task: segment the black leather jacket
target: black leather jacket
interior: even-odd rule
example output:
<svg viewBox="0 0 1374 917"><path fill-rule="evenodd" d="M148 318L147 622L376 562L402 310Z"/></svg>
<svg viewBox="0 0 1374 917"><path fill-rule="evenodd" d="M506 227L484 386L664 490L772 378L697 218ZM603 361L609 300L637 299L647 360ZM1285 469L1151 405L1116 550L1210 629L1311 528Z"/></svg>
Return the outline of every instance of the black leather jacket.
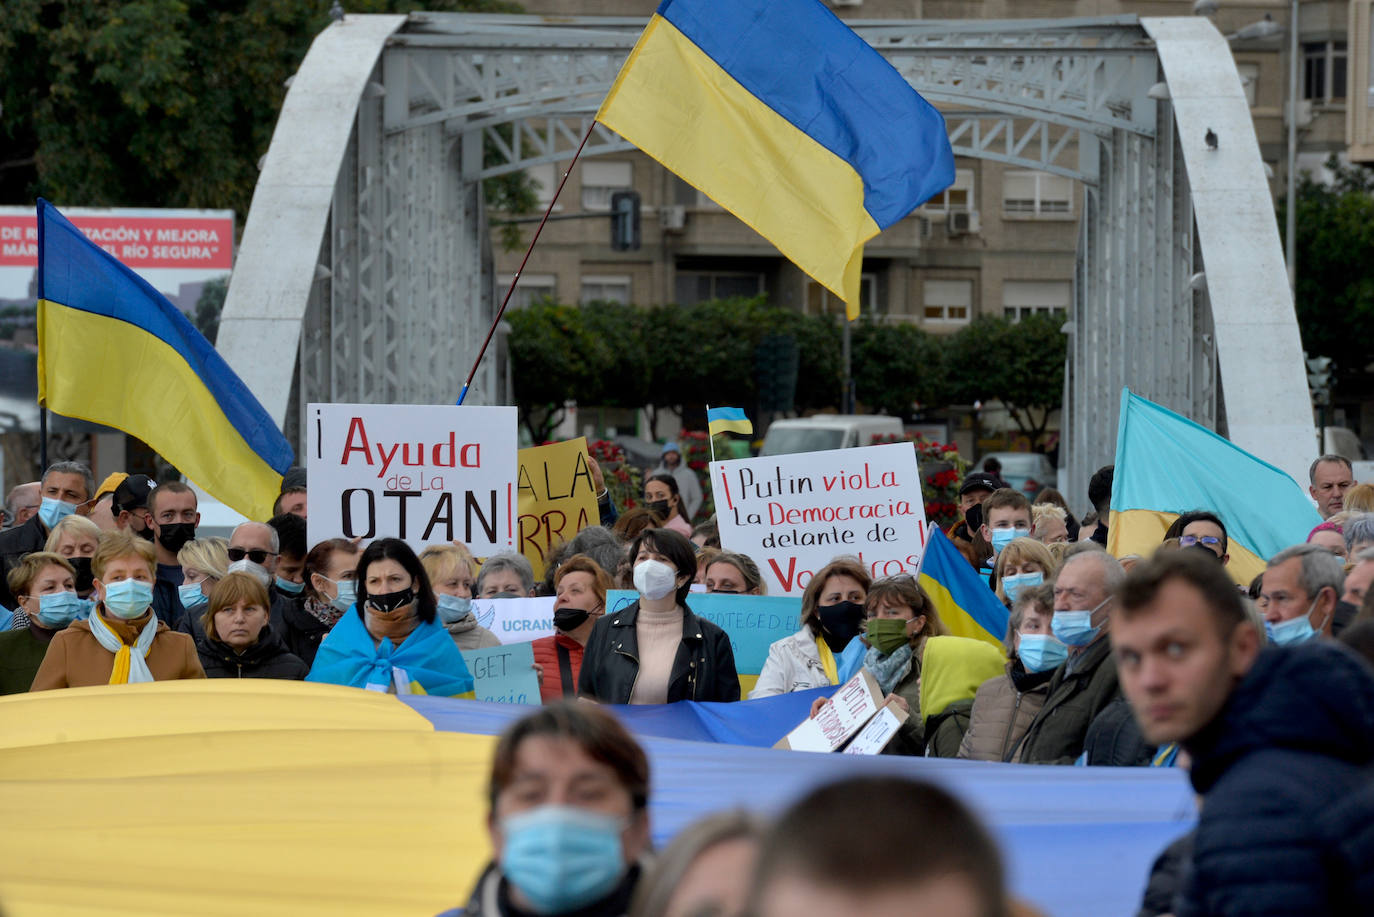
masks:
<svg viewBox="0 0 1374 917"><path fill-rule="evenodd" d="M737 701L740 697L740 687L729 637L718 625L697 616L684 603L683 632L670 675L667 697L669 703L684 700L707 701ZM579 694L609 704L628 704L639 669L636 621L640 604L636 602L597 621L587 642L579 679Z"/></svg>

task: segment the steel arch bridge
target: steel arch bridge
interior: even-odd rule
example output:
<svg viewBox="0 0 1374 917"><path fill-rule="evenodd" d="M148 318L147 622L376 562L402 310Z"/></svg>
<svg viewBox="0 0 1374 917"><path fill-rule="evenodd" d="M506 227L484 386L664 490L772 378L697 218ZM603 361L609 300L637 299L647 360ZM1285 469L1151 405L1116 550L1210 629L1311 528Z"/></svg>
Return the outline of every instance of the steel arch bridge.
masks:
<svg viewBox="0 0 1374 917"><path fill-rule="evenodd" d="M1066 20L857 22L854 28L945 115L955 153L1068 176L1085 186L1074 279L1062 429L1070 493L1082 495L1089 475L1114 454L1120 393L1124 385L1221 433L1301 480L1316 445L1300 343L1267 182L1243 91L1226 41L1207 20L1127 17ZM219 332L219 349L296 443L302 406L310 401L443 402L454 400L496 309L489 236L479 189L484 178L570 158L643 26L643 20L417 13L407 16L350 16L321 32L292 81L253 197ZM501 353L491 354L474 382L470 403L505 402ZM595 124L583 156L633 148L610 130ZM1203 140L1209 129L1222 138L1214 151Z"/></svg>

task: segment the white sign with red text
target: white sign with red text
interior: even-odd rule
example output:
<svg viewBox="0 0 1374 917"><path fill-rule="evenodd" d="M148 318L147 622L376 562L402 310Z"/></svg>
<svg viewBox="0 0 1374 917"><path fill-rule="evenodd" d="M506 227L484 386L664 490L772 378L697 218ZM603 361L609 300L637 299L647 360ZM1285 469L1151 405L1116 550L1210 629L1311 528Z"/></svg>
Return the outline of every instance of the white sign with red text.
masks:
<svg viewBox="0 0 1374 917"><path fill-rule="evenodd" d="M916 453L910 442L885 445L714 462L710 470L722 547L754 558L767 582L769 595L800 594L814 573L837 555L856 555L874 578L903 573L915 574L926 542L924 503Z"/></svg>
<svg viewBox="0 0 1374 917"><path fill-rule="evenodd" d="M308 533L311 545L333 536L368 541L385 537L401 538L418 551L425 545L460 540L478 557L513 549L516 539L517 408L513 407L479 407L436 405L310 404L307 411L308 443L307 472L311 499Z"/></svg>

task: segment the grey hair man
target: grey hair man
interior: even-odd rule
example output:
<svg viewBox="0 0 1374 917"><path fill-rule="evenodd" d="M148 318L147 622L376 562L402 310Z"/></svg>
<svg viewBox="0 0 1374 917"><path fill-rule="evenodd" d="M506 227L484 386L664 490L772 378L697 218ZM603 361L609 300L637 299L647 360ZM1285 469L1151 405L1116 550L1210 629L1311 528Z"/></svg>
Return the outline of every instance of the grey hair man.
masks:
<svg viewBox="0 0 1374 917"><path fill-rule="evenodd" d="M1341 560L1321 546L1314 544L1299 544L1281 551L1270 559L1264 573L1259 603L1271 641L1279 645L1290 645L1321 637L1330 637L1336 606L1343 593L1344 575Z"/></svg>

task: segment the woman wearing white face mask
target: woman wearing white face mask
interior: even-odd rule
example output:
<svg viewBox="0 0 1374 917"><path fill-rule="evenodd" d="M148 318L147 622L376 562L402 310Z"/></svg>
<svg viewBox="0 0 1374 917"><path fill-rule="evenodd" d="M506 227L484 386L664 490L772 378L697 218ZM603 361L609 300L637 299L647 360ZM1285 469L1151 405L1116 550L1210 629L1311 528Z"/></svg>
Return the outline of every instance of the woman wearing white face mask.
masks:
<svg viewBox="0 0 1374 917"><path fill-rule="evenodd" d="M642 533L630 546L635 586L641 595L639 601L596 622L587 642L579 678L579 695L612 704L662 704L681 700L738 701L740 688L729 638L720 627L694 614L685 602L696 573L696 557L686 537L667 529L651 529Z"/></svg>
<svg viewBox="0 0 1374 917"><path fill-rule="evenodd" d="M355 583L359 549L353 542L336 537L317 544L307 554L303 571L304 584L303 601L283 608L280 621L273 621L291 653L301 658L308 666L312 664L321 642L339 620L356 602Z"/></svg>
<svg viewBox="0 0 1374 917"><path fill-rule="evenodd" d="M105 533L91 563L98 603L87 619L78 620L53 637L30 690L129 683L205 677L191 636L172 631L157 619L151 608L156 558L151 542L123 532Z"/></svg>
<svg viewBox="0 0 1374 917"><path fill-rule="evenodd" d="M429 545L420 553L420 559L430 580L435 594L439 619L460 649L469 650L498 646L501 642L491 631L479 624L475 615L470 612L475 580L472 555L465 549L453 544Z"/></svg>

